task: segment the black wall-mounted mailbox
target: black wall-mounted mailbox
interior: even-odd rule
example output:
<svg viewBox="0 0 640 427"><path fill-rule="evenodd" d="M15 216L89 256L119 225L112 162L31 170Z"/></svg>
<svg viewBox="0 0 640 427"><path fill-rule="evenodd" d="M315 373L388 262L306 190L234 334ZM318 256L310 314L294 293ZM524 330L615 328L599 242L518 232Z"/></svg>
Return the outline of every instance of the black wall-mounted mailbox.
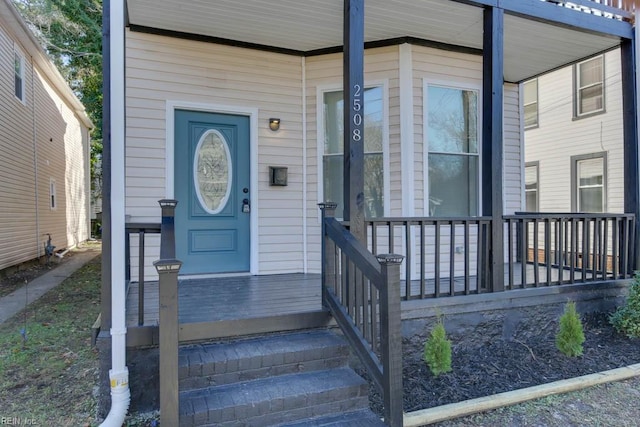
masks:
<svg viewBox="0 0 640 427"><path fill-rule="evenodd" d="M269 186L287 186L288 174L288 168L286 167L269 166Z"/></svg>

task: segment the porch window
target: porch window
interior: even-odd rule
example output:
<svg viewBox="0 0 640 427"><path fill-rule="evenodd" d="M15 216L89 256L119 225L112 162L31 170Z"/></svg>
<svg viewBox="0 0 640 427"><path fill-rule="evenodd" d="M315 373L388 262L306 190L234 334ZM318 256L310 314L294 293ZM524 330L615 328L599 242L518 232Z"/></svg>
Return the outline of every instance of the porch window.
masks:
<svg viewBox="0 0 640 427"><path fill-rule="evenodd" d="M382 217L384 213L384 203L383 126L383 91L381 86L366 88L364 94L364 182L365 214L366 218ZM335 217L342 218L344 205L343 196L343 114L344 104L342 91L324 92L323 102L324 106L324 128L323 169L323 201L332 201L338 203Z"/></svg>
<svg viewBox="0 0 640 427"><path fill-rule="evenodd" d="M528 162L525 166L525 210L528 212L535 212L539 211L538 179L539 171L539 162Z"/></svg>
<svg viewBox="0 0 640 427"><path fill-rule="evenodd" d="M444 217L451 216L472 216L478 214L479 179L478 91L432 85L428 85L425 91L427 107L426 133L428 148L428 185L429 215Z"/></svg>
<svg viewBox="0 0 640 427"><path fill-rule="evenodd" d="M525 129L534 128L538 126L538 79L534 79L523 83L523 96L524 118L524 125Z"/></svg>
<svg viewBox="0 0 640 427"><path fill-rule="evenodd" d="M589 60L576 64L575 81L575 92L576 114L577 117L604 111L604 56L599 56Z"/></svg>
<svg viewBox="0 0 640 427"><path fill-rule="evenodd" d="M25 101L24 92L24 59L23 55L16 50L14 53L14 94L19 100L23 102Z"/></svg>
<svg viewBox="0 0 640 427"><path fill-rule="evenodd" d="M603 212L606 210L606 152L572 157L572 176L574 184L573 197L573 209L581 212L592 212L590 213Z"/></svg>

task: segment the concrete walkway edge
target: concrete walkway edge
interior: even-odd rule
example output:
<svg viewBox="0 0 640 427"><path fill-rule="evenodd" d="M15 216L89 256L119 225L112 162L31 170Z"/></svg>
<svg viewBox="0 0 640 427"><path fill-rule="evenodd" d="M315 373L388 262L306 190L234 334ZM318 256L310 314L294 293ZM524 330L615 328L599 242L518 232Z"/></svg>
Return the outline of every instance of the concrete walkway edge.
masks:
<svg viewBox="0 0 640 427"><path fill-rule="evenodd" d="M80 252L76 252L70 260L62 264L50 271L36 278L24 286L5 296L0 299L0 325L21 311L27 306L41 297L47 292L57 286L79 269L100 254L100 250L87 250Z"/></svg>
<svg viewBox="0 0 640 427"><path fill-rule="evenodd" d="M553 382L523 389L516 390L470 400L412 412L404 414L404 427L417 427L473 414L516 404L551 395L575 391L601 384L629 379L640 376L640 363L624 367L587 375Z"/></svg>

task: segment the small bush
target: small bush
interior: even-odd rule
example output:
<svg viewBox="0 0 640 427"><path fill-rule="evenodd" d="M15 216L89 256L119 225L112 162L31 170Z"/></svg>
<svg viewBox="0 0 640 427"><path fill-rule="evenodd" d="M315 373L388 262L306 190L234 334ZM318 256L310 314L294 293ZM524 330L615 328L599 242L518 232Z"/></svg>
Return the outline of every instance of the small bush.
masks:
<svg viewBox="0 0 640 427"><path fill-rule="evenodd" d="M446 338L446 332L442 321L440 318L431 332L430 337L425 344L424 351L424 360L427 364L434 375L438 376L443 373L451 372L451 341Z"/></svg>
<svg viewBox="0 0 640 427"><path fill-rule="evenodd" d="M637 273L629 290L629 294L624 305L618 308L610 317L610 322L618 332L625 334L628 338L636 338L640 337L640 274Z"/></svg>
<svg viewBox="0 0 640 427"><path fill-rule="evenodd" d="M565 307L564 314L561 316L558 331L556 335L556 347L564 354L571 357L582 355L583 351L583 344L585 340L582 323L575 306L575 302L568 302Z"/></svg>

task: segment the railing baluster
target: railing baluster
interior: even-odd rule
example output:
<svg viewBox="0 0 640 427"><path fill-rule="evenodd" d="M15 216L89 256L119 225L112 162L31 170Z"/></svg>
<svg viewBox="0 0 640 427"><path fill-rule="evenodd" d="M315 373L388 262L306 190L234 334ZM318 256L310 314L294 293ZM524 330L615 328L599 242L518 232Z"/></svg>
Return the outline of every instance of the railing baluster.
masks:
<svg viewBox="0 0 640 427"><path fill-rule="evenodd" d="M411 298L411 284L412 274L411 267L413 262L411 254L412 254L412 248L411 227L410 222L406 220L405 225L406 242L405 261L405 276L406 298L407 300Z"/></svg>
<svg viewBox="0 0 640 427"><path fill-rule="evenodd" d="M608 263L608 245L609 241L608 236L608 231L609 227L608 225L609 221L605 218L602 222L603 230L601 246L602 256L603 274L602 279L606 281L608 274L609 270Z"/></svg>
<svg viewBox="0 0 640 427"><path fill-rule="evenodd" d="M464 286L466 295L470 294L469 266L470 263L469 258L469 220L463 220L464 228L464 244L463 248L464 252Z"/></svg>
<svg viewBox="0 0 640 427"><path fill-rule="evenodd" d="M589 226L590 222L588 218L584 218L582 227L583 241L582 264L582 272L583 274L582 281L586 281L587 271L589 267L589 245L590 241L589 236Z"/></svg>
<svg viewBox="0 0 640 427"><path fill-rule="evenodd" d="M144 230L140 230L138 234L139 247L138 254L139 263L138 276L138 325L141 326L144 324L145 292L144 267L145 263L144 261L145 257L145 234Z"/></svg>
<svg viewBox="0 0 640 427"><path fill-rule="evenodd" d="M594 218L593 236L593 240L592 263L592 278L594 281L597 280L598 267L599 255L598 257L599 249L599 220Z"/></svg>
<svg viewBox="0 0 640 427"><path fill-rule="evenodd" d="M571 218L571 234L570 255L569 253L570 259L570 282L571 284L575 283L575 271L577 259L577 234L576 232L577 222L575 218Z"/></svg>
<svg viewBox="0 0 640 427"><path fill-rule="evenodd" d="M424 221L420 219L419 223L420 229L420 240L421 244L420 257L420 290L421 298L424 299L426 294L425 284L426 268L425 264L426 256L426 246L425 225Z"/></svg>
<svg viewBox="0 0 640 427"><path fill-rule="evenodd" d="M544 223L545 247L545 252L546 274L546 284L547 286L551 284L552 263L551 254L551 227L550 218L545 218Z"/></svg>
<svg viewBox="0 0 640 427"><path fill-rule="evenodd" d="M521 282L522 288L525 288L527 284L527 268L529 245L529 221L524 218L521 221L521 231L522 235L523 243L521 247L522 252L521 257L522 261L521 262Z"/></svg>
<svg viewBox="0 0 640 427"><path fill-rule="evenodd" d="M613 218L612 223L612 271L613 279L616 280L618 279L618 268L619 262L618 258L619 228L619 222L618 218Z"/></svg>
<svg viewBox="0 0 640 427"><path fill-rule="evenodd" d="M450 220L450 237L449 260L449 278L450 296L455 296L455 222Z"/></svg>
<svg viewBox="0 0 640 427"><path fill-rule="evenodd" d="M533 223L533 230L534 246L533 253L534 275L534 286L537 287L539 286L539 222L536 218ZM545 246L545 255L548 251L548 246ZM544 235L546 243L546 222L545 225L545 233Z"/></svg>
<svg viewBox="0 0 640 427"><path fill-rule="evenodd" d="M558 218L557 223L557 239L558 245L556 258L557 258L558 279L558 283L560 286L563 282L564 270L563 272L564 264L563 260L564 254L564 221L562 218Z"/></svg>
<svg viewBox="0 0 640 427"><path fill-rule="evenodd" d="M439 298L440 294L440 222L436 220L435 223L435 237L434 258L435 269L434 296Z"/></svg>

